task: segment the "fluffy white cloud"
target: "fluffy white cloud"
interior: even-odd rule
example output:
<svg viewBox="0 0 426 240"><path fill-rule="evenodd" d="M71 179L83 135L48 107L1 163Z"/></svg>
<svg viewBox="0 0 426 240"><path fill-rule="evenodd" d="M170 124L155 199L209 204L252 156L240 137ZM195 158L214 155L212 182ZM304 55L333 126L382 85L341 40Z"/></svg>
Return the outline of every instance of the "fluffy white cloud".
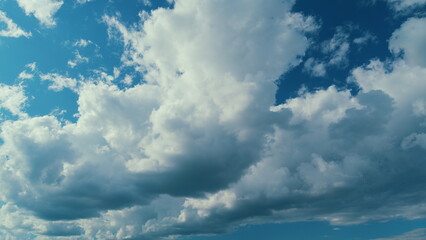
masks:
<svg viewBox="0 0 426 240"><path fill-rule="evenodd" d="M28 115L22 111L27 101L27 96L26 98L25 93L22 85L16 85L12 86L3 84L0 84L0 108L6 109L7 110L14 115L24 118Z"/></svg>
<svg viewBox="0 0 426 240"><path fill-rule="evenodd" d="M426 48L425 44L426 38L426 18L411 18L402 24L401 28L394 32L390 41L390 49L393 53L398 54L403 54L406 62L411 65L418 65L426 68Z"/></svg>
<svg viewBox="0 0 426 240"><path fill-rule="evenodd" d="M17 1L19 6L25 11L26 15L30 15L31 14L39 20L41 24L42 24L49 27L54 26L56 23L54 19L55 14L60 8L63 4L63 0L15 0Z"/></svg>
<svg viewBox="0 0 426 240"><path fill-rule="evenodd" d="M30 37L32 34L30 32L26 32L23 30L15 23L9 18L7 17L5 12L1 11L0 12L0 22L2 22L6 24L7 29L0 30L0 37L12 37L16 38L21 37Z"/></svg>

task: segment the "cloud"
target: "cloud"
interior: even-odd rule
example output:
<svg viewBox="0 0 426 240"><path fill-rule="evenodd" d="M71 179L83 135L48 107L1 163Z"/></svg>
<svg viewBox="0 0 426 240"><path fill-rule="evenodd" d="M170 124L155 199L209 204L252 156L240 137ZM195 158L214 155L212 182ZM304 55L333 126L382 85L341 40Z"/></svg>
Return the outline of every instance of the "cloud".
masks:
<svg viewBox="0 0 426 240"><path fill-rule="evenodd" d="M347 59L347 55L349 52L350 44L348 40L350 35L343 30L342 28L338 28L332 39L329 40L323 43L322 48L323 53L330 54L331 54L331 57L328 62L329 65L335 65L346 64L348 60Z"/></svg>
<svg viewBox="0 0 426 240"><path fill-rule="evenodd" d="M313 44L313 48L320 51L320 56L323 55L322 57L310 57L305 61L303 70L308 73L315 77L325 77L327 73L327 68L334 67L340 67L348 65L348 55L350 51L351 43L349 40L351 35L350 32L354 30L352 26L348 26L347 29L340 27L336 28L336 32L331 39L322 42L319 47ZM358 38L353 40L355 44L361 44L369 40L369 39Z"/></svg>
<svg viewBox="0 0 426 240"><path fill-rule="evenodd" d="M91 44L94 44L91 40L81 39L78 40L73 43L73 46L82 47L86 47Z"/></svg>
<svg viewBox="0 0 426 240"><path fill-rule="evenodd" d="M55 73L50 73L46 74L41 74L40 77L42 81L50 81L51 83L48 88L54 91L62 91L64 88L75 89L77 85L77 80L73 78L68 77Z"/></svg>
<svg viewBox="0 0 426 240"><path fill-rule="evenodd" d="M423 5L426 4L426 0L387 0L387 2L391 5L393 9L400 12L403 11L411 10L415 8Z"/></svg>
<svg viewBox="0 0 426 240"><path fill-rule="evenodd" d="M422 240L426 238L426 229L424 228L419 228L403 234L401 235L388 238L373 239L376 240Z"/></svg>
<svg viewBox="0 0 426 240"><path fill-rule="evenodd" d="M26 32L23 30L15 23L10 19L7 17L5 12L1 11L0 12L0 22L6 23L7 29L3 30L0 30L0 37L11 37L15 38L22 37L22 36L28 38L32 35L31 32Z"/></svg>
<svg viewBox="0 0 426 240"><path fill-rule="evenodd" d="M411 65L418 65L426 68L426 47L424 43L426 40L426 18L409 18L406 22L402 24L401 28L394 32L390 40L390 50L395 54L403 54L406 62Z"/></svg>
<svg viewBox="0 0 426 240"><path fill-rule="evenodd" d="M36 71L37 67L36 63L35 62L31 63L30 63L25 66L28 69L23 71L18 75L18 78L23 80L30 79L34 78L34 72ZM26 70L30 70L30 74L28 71Z"/></svg>
<svg viewBox="0 0 426 240"><path fill-rule="evenodd" d="M274 82L282 74L300 63L311 41L304 34L311 29L308 18L290 14L294 2L253 0L217 1L182 0L175 2L174 9L159 9L143 15L139 23L126 26L116 17L104 16L111 38L120 40L124 46L122 62L144 74L144 83L123 89L113 84L114 77L97 70L98 81L82 81L52 73L41 75L42 80L52 81L51 89L58 91L68 86L78 94L78 120L74 123L60 121L54 116L29 117L1 123L0 136L4 143L0 147L0 198L7 216L16 216L16 222L27 225L0 225L0 232L24 237L86 239L157 239L182 235L223 233L241 225L270 222L319 220L344 225L376 220L388 220L396 217L417 218L426 216L424 181L425 102L424 67L408 61L409 55L394 56L395 60L374 60L353 70L349 79L360 87L360 92L353 96L349 90L331 87L301 94L273 108L277 88ZM336 50L340 44L326 44ZM288 21L289 16L295 17L296 21Z"/></svg>
<svg viewBox="0 0 426 240"><path fill-rule="evenodd" d="M327 64L314 59L315 58L310 58L306 60L304 64L304 70L311 74L312 76L319 77L324 77L326 74L326 68Z"/></svg>
<svg viewBox="0 0 426 240"><path fill-rule="evenodd" d="M26 15L30 15L31 14L39 20L41 24L42 24L48 27L52 27L52 26L56 25L56 23L53 17L58 10L60 9L63 4L63 0L15 0L17 1L19 6L23 9Z"/></svg>
<svg viewBox="0 0 426 240"><path fill-rule="evenodd" d="M27 114L22 111L27 101L27 97L25 95L24 91L23 86L19 85L9 86L11 85L0 84L0 108L6 109L7 110L14 115L21 117L19 118L23 118L27 117Z"/></svg>
<svg viewBox="0 0 426 240"><path fill-rule="evenodd" d="M69 60L67 63L69 67L74 68L79 64L83 63L87 63L89 62L89 58L88 57L84 57L80 55L79 51L75 51L74 53L75 57L73 60Z"/></svg>
<svg viewBox="0 0 426 240"><path fill-rule="evenodd" d="M79 4L84 4L92 1L94 0L77 0L75 1Z"/></svg>
<svg viewBox="0 0 426 240"><path fill-rule="evenodd" d="M35 76L33 74L29 73L24 70L24 71L21 72L18 76L19 79L23 79L23 80L27 79L31 79Z"/></svg>

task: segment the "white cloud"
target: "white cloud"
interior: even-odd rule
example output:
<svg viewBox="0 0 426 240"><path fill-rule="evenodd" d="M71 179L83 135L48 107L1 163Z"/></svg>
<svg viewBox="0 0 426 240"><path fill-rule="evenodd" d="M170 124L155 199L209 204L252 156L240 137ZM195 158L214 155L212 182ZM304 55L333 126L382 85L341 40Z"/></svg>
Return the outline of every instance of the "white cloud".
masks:
<svg viewBox="0 0 426 240"><path fill-rule="evenodd" d="M24 66L28 69L27 70L23 70L18 76L18 79L27 80L25 79L30 79L34 78L34 72L36 71L37 67L37 66L35 62L27 64ZM30 72L26 71L29 70Z"/></svg>
<svg viewBox="0 0 426 240"><path fill-rule="evenodd" d="M35 76L33 74L29 73L24 70L24 71L21 72L18 76L19 79L24 79L22 80L27 79L31 79Z"/></svg>
<svg viewBox="0 0 426 240"><path fill-rule="evenodd" d="M36 62L31 62L33 63L26 64L26 67L30 69L31 71L35 71L37 67L37 66Z"/></svg>
<svg viewBox="0 0 426 240"><path fill-rule="evenodd" d="M320 44L319 49L324 56L322 58L318 59L311 57L306 60L304 64L304 71L315 77L325 77L327 73L327 68L334 67L340 67L348 65L348 55L350 51L350 47L351 45L349 39L350 35L346 29L342 27L338 27L333 37L329 40L324 41ZM361 44L361 41L368 41L365 39L358 38L360 39L355 39L357 44ZM318 48L318 46L313 45L313 48Z"/></svg>
<svg viewBox="0 0 426 240"><path fill-rule="evenodd" d="M69 60L67 63L69 67L74 68L79 64L83 63L87 63L89 62L89 58L88 57L84 57L80 55L79 51L75 51L74 53L75 57L73 60Z"/></svg>
<svg viewBox="0 0 426 240"><path fill-rule="evenodd" d="M94 0L75 0L78 2L76 3L83 4L93 1Z"/></svg>
<svg viewBox="0 0 426 240"><path fill-rule="evenodd" d="M91 40L81 39L78 40L73 43L73 46L82 47L86 47L91 44L94 44Z"/></svg>
<svg viewBox="0 0 426 240"><path fill-rule="evenodd" d="M408 64L421 66L426 68L426 45L424 44L426 41L426 18L411 18L402 24L401 28L394 32L390 40L389 47L391 51L395 54L404 54L404 59Z"/></svg>
<svg viewBox="0 0 426 240"><path fill-rule="evenodd" d="M15 0L17 1L19 6L25 11L26 15L30 15L31 14L39 20L41 24L42 24L49 27L56 25L54 18L55 13L60 9L64 2L61 0Z"/></svg>
<svg viewBox="0 0 426 240"><path fill-rule="evenodd" d="M55 73L49 73L47 74L41 74L40 76L41 80L46 81L50 81L51 83L48 88L54 91L60 91L64 89L64 88L75 89L77 85L77 80L73 78L63 76L59 74Z"/></svg>
<svg viewBox="0 0 426 240"><path fill-rule="evenodd" d="M23 86L19 85L9 86L11 85L0 84L0 108L3 108L9 111L14 115L21 117L19 118L23 118L27 117L27 114L22 111L27 101L27 98L24 91Z"/></svg>
<svg viewBox="0 0 426 240"><path fill-rule="evenodd" d="M133 77L130 75L126 74L124 78L121 82L128 86L132 85L133 81Z"/></svg>
<svg viewBox="0 0 426 240"><path fill-rule="evenodd" d="M322 51L327 54L331 54L331 57L328 62L329 65L337 65L346 64L348 60L347 59L347 55L349 52L350 44L348 40L349 36L350 35L342 30L344 29L338 28L336 33L333 37L333 38L328 41L324 42L322 46Z"/></svg>
<svg viewBox="0 0 426 240"><path fill-rule="evenodd" d="M361 45L365 45L369 43L377 41L377 37L371 34L372 33L365 32L367 33L363 33L363 35L354 39L353 38L353 43L354 43L361 46Z"/></svg>
<svg viewBox="0 0 426 240"><path fill-rule="evenodd" d="M387 0L390 5L397 11L406 11L423 5L426 4L426 0Z"/></svg>
<svg viewBox="0 0 426 240"><path fill-rule="evenodd" d="M415 229L406 233L397 236L386 238L372 239L375 240L422 240L426 239L426 228L418 228L420 229Z"/></svg>
<svg viewBox="0 0 426 240"><path fill-rule="evenodd" d="M323 77L325 76L327 71L326 69L327 63L321 62L312 58L310 58L306 60L304 64L304 70L311 74L312 76L319 77Z"/></svg>
<svg viewBox="0 0 426 240"><path fill-rule="evenodd" d="M32 34L30 32L26 32L23 30L15 23L9 18L7 17L5 12L1 11L0 12L0 22L2 22L6 24L7 28L8 29L0 30L0 37L12 37L16 38L21 37L30 37Z"/></svg>

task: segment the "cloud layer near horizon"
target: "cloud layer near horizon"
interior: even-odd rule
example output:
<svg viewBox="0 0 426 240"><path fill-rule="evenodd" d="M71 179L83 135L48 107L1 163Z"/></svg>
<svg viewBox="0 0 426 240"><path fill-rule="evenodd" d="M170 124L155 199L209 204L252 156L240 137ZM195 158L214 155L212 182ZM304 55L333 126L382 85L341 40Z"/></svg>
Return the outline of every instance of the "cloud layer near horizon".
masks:
<svg viewBox="0 0 426 240"><path fill-rule="evenodd" d="M121 40L125 48L122 57L123 63L143 73L146 82L123 90L110 83L101 81L72 82L58 75L46 75L55 91L69 86L79 94L79 120L75 123L62 122L54 116L29 117L23 114L18 120L2 122L0 135L4 142L0 149L0 217L7 220L0 222L0 234L18 240L34 233L40 239L68 236L72 239L155 239L170 236L225 232L242 224L281 221L325 220L337 224L350 224L373 220L386 220L398 217L412 218L426 217L424 157L426 149L425 117L426 113L425 80L426 70L424 49L426 22L423 18L410 18L390 39L390 50L400 57L385 62L374 60L353 70L349 80L359 85L362 90L354 97L348 90L332 87L312 92L301 92L299 96L274 107L276 87L274 81L284 72L299 64L310 43L305 34L319 27L312 18L290 12L295 1L222 1L181 0L176 2L173 9L159 9L150 13L142 12L140 23L127 27L115 16L104 16L111 38ZM8 109L16 115L22 114L20 104L10 104ZM2 87L22 93L22 89Z"/></svg>

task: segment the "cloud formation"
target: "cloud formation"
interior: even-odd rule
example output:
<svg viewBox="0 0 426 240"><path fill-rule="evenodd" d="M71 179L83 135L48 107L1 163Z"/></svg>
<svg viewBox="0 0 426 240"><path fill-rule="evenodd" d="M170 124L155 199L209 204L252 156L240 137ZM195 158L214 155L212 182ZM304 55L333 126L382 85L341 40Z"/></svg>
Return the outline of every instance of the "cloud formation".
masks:
<svg viewBox="0 0 426 240"><path fill-rule="evenodd" d="M32 35L31 32L26 32L23 30L15 23L9 18L7 17L5 12L1 11L0 12L0 22L1 22L5 23L7 28L2 30L0 30L0 37L11 37L15 38L22 37L29 37Z"/></svg>
<svg viewBox="0 0 426 240"><path fill-rule="evenodd" d="M64 2L61 0L16 0L18 4L24 11L26 15L32 15L39 20L41 24L48 27L52 27L52 26L56 25L54 18L55 13L60 9Z"/></svg>
<svg viewBox="0 0 426 240"><path fill-rule="evenodd" d="M12 86L3 84L0 84L0 108L6 109L7 110L12 114L18 116L24 119L27 115L23 110L27 101L27 97L25 96L24 89L22 85L16 85Z"/></svg>
<svg viewBox="0 0 426 240"><path fill-rule="evenodd" d="M412 9L423 5L426 4L426 0L387 0L388 3L397 11L403 11L412 10Z"/></svg>
<svg viewBox="0 0 426 240"><path fill-rule="evenodd" d="M421 229L416 229L398 236L390 237L391 238L387 238L373 239L376 240L422 240L426 238L426 229L424 228L419 228Z"/></svg>
<svg viewBox="0 0 426 240"><path fill-rule="evenodd" d="M56 74L44 74L41 78L52 82L51 89L58 91L68 86L78 93L78 119L75 123L63 122L53 116L28 117L2 123L0 136L4 143L0 147L0 215L8 219L0 224L0 236L23 238L33 235L43 239L66 237L72 239L156 239L181 235L222 233L244 224L283 221L325 220L335 224L349 224L375 220L387 220L397 217L414 218L426 216L424 181L426 177L424 171L426 99L424 95L426 70L421 58L409 54L413 46L422 51L420 44L405 44L405 36L412 33L411 28L426 29L423 19L409 20L395 32L390 42L390 48L395 54L395 60L374 60L353 70L349 79L360 87L360 92L353 96L349 90L334 87L307 92L274 107L276 87L274 82L284 72L299 64L309 46L305 33L318 28L311 18L290 12L295 1L266 1L257 0L213 1L182 0L175 2L174 9L162 9L140 14L141 22L127 26L116 16L104 16L111 38L120 40L124 46L122 63L144 73L144 83L122 89L108 81L77 80Z"/></svg>

